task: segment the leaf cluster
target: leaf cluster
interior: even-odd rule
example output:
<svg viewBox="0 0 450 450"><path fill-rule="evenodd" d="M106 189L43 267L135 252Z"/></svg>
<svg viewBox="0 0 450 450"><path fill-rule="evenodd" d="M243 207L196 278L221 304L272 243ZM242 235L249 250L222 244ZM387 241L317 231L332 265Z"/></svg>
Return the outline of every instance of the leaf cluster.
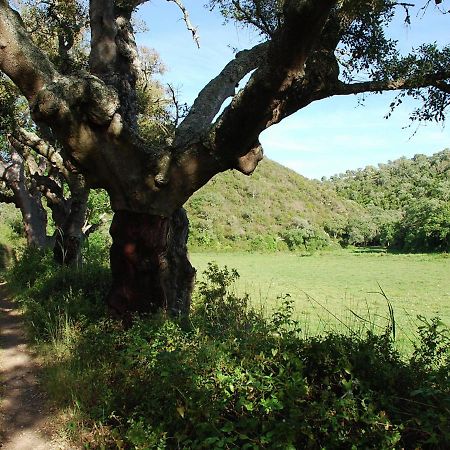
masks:
<svg viewBox="0 0 450 450"><path fill-rule="evenodd" d="M83 69L87 69L88 65L87 31L89 30L89 16L86 2L79 0L25 0L22 2L21 15L35 44L46 52L52 62L61 73L66 74Z"/></svg>
<svg viewBox="0 0 450 450"><path fill-rule="evenodd" d="M286 0L210 0L208 5L211 10L218 9L226 21L234 21L246 26L250 26L255 28L264 36L268 37L273 36L282 23L283 19L283 7Z"/></svg>

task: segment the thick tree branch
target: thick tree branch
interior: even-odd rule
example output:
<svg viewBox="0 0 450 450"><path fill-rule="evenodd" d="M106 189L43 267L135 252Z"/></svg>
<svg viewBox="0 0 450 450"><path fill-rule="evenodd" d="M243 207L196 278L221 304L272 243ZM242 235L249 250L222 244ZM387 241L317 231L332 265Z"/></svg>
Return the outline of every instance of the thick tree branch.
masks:
<svg viewBox="0 0 450 450"><path fill-rule="evenodd" d="M33 102L37 93L41 90L44 85L52 81L56 75L56 71L44 53L34 45L27 33L19 14L10 8L7 0L0 0L0 70L10 77L30 102Z"/></svg>
<svg viewBox="0 0 450 450"><path fill-rule="evenodd" d="M53 167L57 169L63 176L67 178L69 176L69 172L65 166L64 160L59 152L52 146L42 139L36 134L21 127L16 130L17 131L14 137L18 140L23 144L31 148L35 151L40 155L47 159Z"/></svg>
<svg viewBox="0 0 450 450"><path fill-rule="evenodd" d="M131 23L132 5L123 2L116 5L114 0L90 0L91 52L89 61L91 72L103 80L106 84L115 88L119 95L120 101L120 112L124 121L133 129L137 129L137 106L136 83L140 70L139 57Z"/></svg>
<svg viewBox="0 0 450 450"><path fill-rule="evenodd" d="M269 45L267 42L257 45L249 50L244 50L236 54L235 58L227 64L217 77L210 81L199 93L189 113L177 128L174 147L185 145L197 138L208 128L224 102L229 97L234 96L236 87L240 80L245 77L248 73L257 68L265 59Z"/></svg>
<svg viewBox="0 0 450 450"><path fill-rule="evenodd" d="M41 192L50 200L54 202L56 197L61 199L63 196L63 189L55 180L48 176L38 174L34 174L33 179Z"/></svg>
<svg viewBox="0 0 450 450"><path fill-rule="evenodd" d="M367 92L378 92L398 90L423 88L431 86L435 86L445 92L450 93L450 85L443 80L450 79L450 71L447 73L429 74L418 79L404 79L402 78L395 80L370 81L357 83L350 83L338 82L332 91L332 95L342 95L357 94Z"/></svg>
<svg viewBox="0 0 450 450"><path fill-rule="evenodd" d="M255 149L260 148L258 136L264 129L280 121L283 117L283 103L293 84L305 74L304 65L311 52L316 45L331 11L336 2L332 0L286 0L284 8L284 25L271 42L265 64L258 68L243 91L236 95L231 104L224 112L217 122L215 128L209 137L215 152L225 161L233 167L241 169L240 160L244 155L254 155L255 167L261 156Z"/></svg>
<svg viewBox="0 0 450 450"><path fill-rule="evenodd" d="M13 135L9 135L8 138L10 144L20 155L23 160L24 164L26 164L28 171L31 175L38 174L42 173L42 168L38 163L31 153L30 149L25 145L14 137Z"/></svg>
<svg viewBox="0 0 450 450"><path fill-rule="evenodd" d="M101 77L105 74L111 74L114 72L117 58L117 48L115 40L117 33L117 26L115 22L114 7L114 0L91 0L89 9L91 30L91 50L89 63L90 63L91 72Z"/></svg>

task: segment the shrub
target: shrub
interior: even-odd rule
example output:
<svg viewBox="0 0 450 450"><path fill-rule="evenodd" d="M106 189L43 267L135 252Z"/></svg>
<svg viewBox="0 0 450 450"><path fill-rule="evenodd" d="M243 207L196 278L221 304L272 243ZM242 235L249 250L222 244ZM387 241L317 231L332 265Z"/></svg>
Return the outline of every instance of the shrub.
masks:
<svg viewBox="0 0 450 450"><path fill-rule="evenodd" d="M68 293L67 304L75 303L76 307L65 309L67 322L77 329L66 343L67 352L51 352L46 367L47 385L57 390L57 397L61 404L78 409L81 424L90 425L89 446L95 448L183 448L187 449L240 448L244 449L345 448L383 449L402 448L449 448L450 435L447 425L450 392L448 331L437 319L423 324L419 331L421 338L410 360L403 359L395 348L390 328L379 335L373 333L344 335L337 333L305 338L294 315L293 302L289 296L279 297L279 307L268 317L250 307L248 295L239 296L234 293L233 284L239 276L236 271L210 264L206 272L206 280L200 283L189 320L176 320L160 316L136 319L128 330L100 315L97 301L98 267L84 267L89 273L73 275L47 268L47 272L68 280L75 295L61 287L50 302L43 299L50 292L50 281L42 282L24 269L16 268L16 276L32 278L29 290L21 295L24 304L33 306L35 301L51 315L58 313L55 303ZM48 339L46 328L38 326L35 330L42 340ZM49 261L42 258L33 260L41 270L49 265ZM80 319L81 302L84 298L87 310ZM57 290L62 283L60 277L51 287ZM37 317L32 306L29 318Z"/></svg>

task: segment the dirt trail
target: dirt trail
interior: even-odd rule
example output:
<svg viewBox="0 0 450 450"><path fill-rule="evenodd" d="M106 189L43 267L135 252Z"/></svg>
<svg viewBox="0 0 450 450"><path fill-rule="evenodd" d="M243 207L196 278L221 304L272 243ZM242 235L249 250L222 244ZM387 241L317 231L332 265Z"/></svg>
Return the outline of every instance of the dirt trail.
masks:
<svg viewBox="0 0 450 450"><path fill-rule="evenodd" d="M0 291L0 434L0 446L2 450L46 450L71 449L66 443L58 441L49 437L48 432L52 416L46 405L45 398L39 388L37 376L39 368L31 356L28 350L21 317L12 303L8 298L5 284L0 284Z"/></svg>

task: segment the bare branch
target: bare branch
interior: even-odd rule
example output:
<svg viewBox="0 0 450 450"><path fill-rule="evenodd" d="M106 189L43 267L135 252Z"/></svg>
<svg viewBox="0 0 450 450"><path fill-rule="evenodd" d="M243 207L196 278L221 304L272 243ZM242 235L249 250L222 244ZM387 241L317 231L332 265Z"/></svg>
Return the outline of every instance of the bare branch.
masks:
<svg viewBox="0 0 450 450"><path fill-rule="evenodd" d="M235 59L229 62L220 73L217 77L212 80L201 90L187 116L179 126L176 133L175 146L184 145L207 129L218 112L226 99L235 95L235 90L238 83L243 78L250 72L258 67L265 59L269 45L268 43L261 43L249 50L244 50L236 54Z"/></svg>
<svg viewBox="0 0 450 450"><path fill-rule="evenodd" d="M69 172L65 166L64 161L60 153L52 146L42 139L36 134L23 128L19 128L15 134L15 138L25 145L31 148L50 162L52 166L62 173L64 177L69 177Z"/></svg>
<svg viewBox="0 0 450 450"><path fill-rule="evenodd" d="M191 33L194 40L198 48L200 48L200 39L199 37L197 28L191 23L189 14L186 8L182 2L181 0L167 0L168 2L172 2L176 4L181 11L183 15L183 19L185 23L187 28Z"/></svg>

